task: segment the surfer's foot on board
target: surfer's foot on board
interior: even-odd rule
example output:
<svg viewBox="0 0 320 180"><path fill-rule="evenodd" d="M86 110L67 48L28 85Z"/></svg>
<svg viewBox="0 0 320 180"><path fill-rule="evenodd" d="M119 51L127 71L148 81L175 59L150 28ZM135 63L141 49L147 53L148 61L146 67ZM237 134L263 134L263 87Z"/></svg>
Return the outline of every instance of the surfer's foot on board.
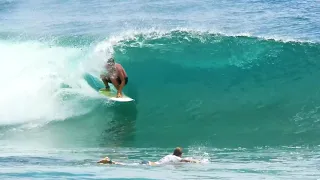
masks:
<svg viewBox="0 0 320 180"><path fill-rule="evenodd" d="M117 96L115 97L120 98L122 97L122 94L121 93L117 93Z"/></svg>

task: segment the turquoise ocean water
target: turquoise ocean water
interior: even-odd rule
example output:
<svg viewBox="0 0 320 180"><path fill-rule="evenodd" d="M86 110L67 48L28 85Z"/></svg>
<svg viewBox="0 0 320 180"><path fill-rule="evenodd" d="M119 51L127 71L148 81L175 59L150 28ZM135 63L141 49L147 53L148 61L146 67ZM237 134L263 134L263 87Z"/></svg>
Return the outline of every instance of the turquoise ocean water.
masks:
<svg viewBox="0 0 320 180"><path fill-rule="evenodd" d="M203 1L188 0L156 1L147 0L119 1L47 0L1 0L0 5L0 78L1 82L0 109L0 179L7 179L291 179L320 179L320 130L320 89L319 83L320 68L320 1L257 0ZM105 60L112 56L127 70L129 81L123 92L135 99L134 103L110 103L96 92L103 85L99 78ZM198 164L182 164L148 167L136 164L142 160L156 161L178 146L184 147L184 156L199 159L204 163ZM105 156L127 163L126 166L104 166L96 164L97 160Z"/></svg>

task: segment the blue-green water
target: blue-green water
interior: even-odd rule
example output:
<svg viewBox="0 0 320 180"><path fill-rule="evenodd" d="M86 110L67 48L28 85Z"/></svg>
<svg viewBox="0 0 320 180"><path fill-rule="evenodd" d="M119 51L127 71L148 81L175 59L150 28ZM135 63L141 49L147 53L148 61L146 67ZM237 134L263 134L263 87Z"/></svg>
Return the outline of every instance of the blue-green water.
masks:
<svg viewBox="0 0 320 180"><path fill-rule="evenodd" d="M106 179L110 178L131 179L316 179L320 177L319 156L320 134L319 93L318 78L320 74L320 7L317 1L292 2L288 1L223 1L219 2L201 1L124 1L120 2L106 1L33 1L5 0L0 2L0 79L2 83L0 97L0 179ZM104 86L98 78L106 58L113 56L127 71L130 81L123 91L137 101L133 103L110 103L95 91ZM186 156L202 160L202 164L169 165L158 167L148 167L135 164L143 160L156 161L173 150L177 146L183 146ZM126 162L128 166L98 166L95 161L107 155L115 160Z"/></svg>

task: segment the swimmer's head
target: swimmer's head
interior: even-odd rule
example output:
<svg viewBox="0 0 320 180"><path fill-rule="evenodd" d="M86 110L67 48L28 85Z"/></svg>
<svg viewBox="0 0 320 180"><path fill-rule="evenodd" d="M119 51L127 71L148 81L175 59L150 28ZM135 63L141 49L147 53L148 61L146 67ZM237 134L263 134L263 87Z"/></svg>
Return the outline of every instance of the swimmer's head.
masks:
<svg viewBox="0 0 320 180"><path fill-rule="evenodd" d="M182 153L182 148L178 147L176 147L173 153L173 155L180 157L182 156L183 152Z"/></svg>
<svg viewBox="0 0 320 180"><path fill-rule="evenodd" d="M109 157L106 157L102 159L97 163L108 164L112 164L113 163L110 159Z"/></svg>
<svg viewBox="0 0 320 180"><path fill-rule="evenodd" d="M108 69L112 69L114 67L115 63L115 62L114 58L109 58L106 63L106 68Z"/></svg>
<svg viewBox="0 0 320 180"><path fill-rule="evenodd" d="M108 64L114 64L115 62L114 58L109 58L107 61Z"/></svg>

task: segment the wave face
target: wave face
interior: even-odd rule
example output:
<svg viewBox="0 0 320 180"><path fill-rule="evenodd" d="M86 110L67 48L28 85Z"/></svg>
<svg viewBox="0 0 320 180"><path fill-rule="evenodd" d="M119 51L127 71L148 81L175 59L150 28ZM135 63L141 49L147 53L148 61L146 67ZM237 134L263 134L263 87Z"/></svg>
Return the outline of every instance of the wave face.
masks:
<svg viewBox="0 0 320 180"><path fill-rule="evenodd" d="M66 38L51 42L25 41L14 42L7 39L2 41L0 45L4 53L0 54L2 84L0 122L2 129L3 139L12 137L17 126L38 123L43 125L24 129L24 134L14 138L42 139L45 143L49 138L52 143L79 144L88 146L92 144L108 145L114 143L126 146L144 147L149 146L163 147L197 145L221 147L283 146L292 145L316 145L320 143L318 139L320 126L318 109L319 105L319 89L316 84L320 71L320 44L316 43L274 40L245 36L230 36L219 34L186 30L174 30L162 32L137 32L111 37L103 41L91 37L79 39L79 43L73 38ZM96 90L102 87L102 82L98 79L104 60L112 55L125 67L129 77L129 83L124 92L137 100L135 104L126 105L109 103L97 94Z"/></svg>

